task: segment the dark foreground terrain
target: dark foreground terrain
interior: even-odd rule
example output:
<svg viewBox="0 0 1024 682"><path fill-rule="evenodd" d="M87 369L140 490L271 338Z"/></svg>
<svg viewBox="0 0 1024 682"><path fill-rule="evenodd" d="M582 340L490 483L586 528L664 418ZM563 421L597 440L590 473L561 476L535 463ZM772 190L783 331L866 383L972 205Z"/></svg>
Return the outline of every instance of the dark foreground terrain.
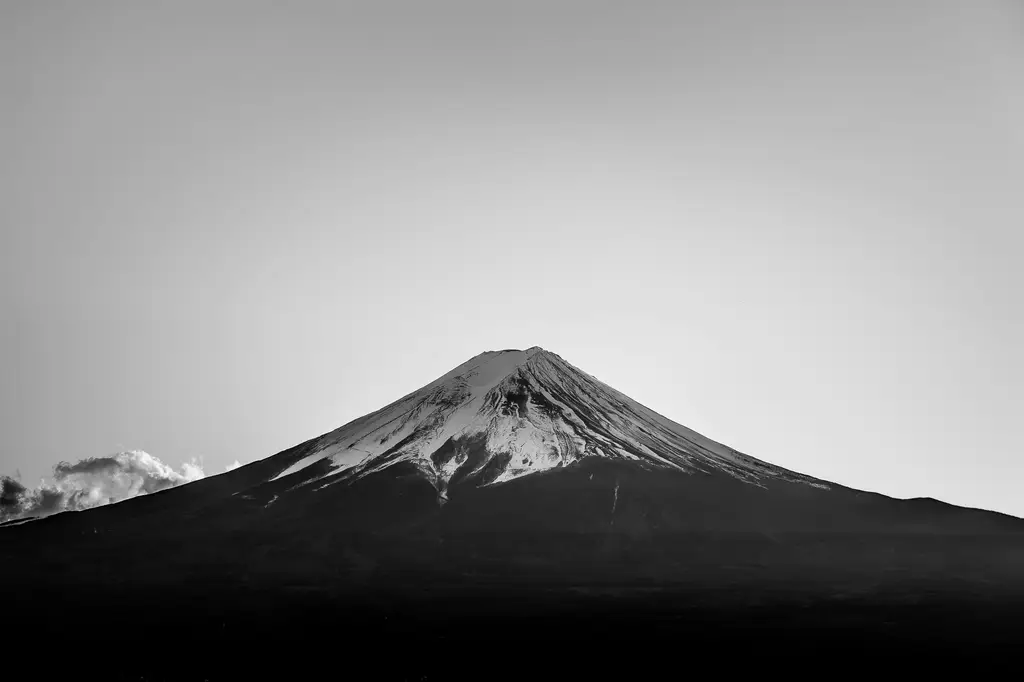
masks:
<svg viewBox="0 0 1024 682"><path fill-rule="evenodd" d="M379 679L523 678L685 676L742 671L803 676L868 671L983 670L1007 662L1020 667L1024 647L1024 520L925 500L902 501L834 486L830 491L781 482L768 489L727 478L654 471L596 458L498 486L455 488L442 506L433 487L411 468L400 464L351 484L290 496L268 483L263 462L179 488L105 507L0 528L5 647L11 664L41 662L27 652L39 646L75 666L91 660L106 679L220 679L285 677L321 669L332 678Z"/></svg>
<svg viewBox="0 0 1024 682"><path fill-rule="evenodd" d="M805 592L797 586L771 594L762 589L723 588L693 591L682 588L440 585L408 579L404 590L385 588L348 595L298 589L283 592L225 590L221 586L63 593L56 600L16 597L10 628L30 628L31 638L20 640L21 646L43 646L77 661L101 653L112 658L106 678L143 679L236 679L243 675L259 678L317 672L356 679L553 678L566 670L596 679L660 673L679 678L713 671L809 676L831 669L833 675L853 671L928 673L953 670L978 673L1020 664L1022 607L996 594L960 594L939 588L924 594L918 585L867 596ZM45 609L46 618L26 617L34 609ZM12 636L5 643L14 647L20 639Z"/></svg>

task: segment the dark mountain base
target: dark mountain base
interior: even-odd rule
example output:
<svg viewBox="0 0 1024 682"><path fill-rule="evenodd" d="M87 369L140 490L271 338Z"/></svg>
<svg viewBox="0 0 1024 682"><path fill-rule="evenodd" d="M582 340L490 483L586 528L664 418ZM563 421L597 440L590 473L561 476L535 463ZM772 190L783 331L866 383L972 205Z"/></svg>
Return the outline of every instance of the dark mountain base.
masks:
<svg viewBox="0 0 1024 682"><path fill-rule="evenodd" d="M351 484L289 491L286 482L257 485L224 476L79 514L65 514L4 529L0 538L0 579L4 606L3 647L10 664L69 664L105 679L294 679L304 672L350 679L661 679L751 672L802 677L864 673L979 671L1007 662L1018 668L1024 621L1024 526L1019 519L922 500L901 501L835 487L828 490L779 481L767 489L722 477L649 470L598 459L486 488L456 483L442 506L434 487L411 466L397 465ZM238 475L265 479L259 463ZM30 653L41 647L55 653L53 662Z"/></svg>
<svg viewBox="0 0 1024 682"><path fill-rule="evenodd" d="M1004 595L970 595L917 588L863 596L811 593L794 584L772 588L660 589L631 586L447 585L406 583L404 589L341 594L310 588L279 591L206 588L133 589L18 593L7 598L7 645L10 652L19 642L41 644L75 661L78 656L108 660L105 679L265 679L315 671L353 679L554 679L565 671L595 679L650 677L667 664L661 675L680 678L711 670L724 674L741 671L804 676L855 671L982 671L1017 659L1021 648L1024 603Z"/></svg>

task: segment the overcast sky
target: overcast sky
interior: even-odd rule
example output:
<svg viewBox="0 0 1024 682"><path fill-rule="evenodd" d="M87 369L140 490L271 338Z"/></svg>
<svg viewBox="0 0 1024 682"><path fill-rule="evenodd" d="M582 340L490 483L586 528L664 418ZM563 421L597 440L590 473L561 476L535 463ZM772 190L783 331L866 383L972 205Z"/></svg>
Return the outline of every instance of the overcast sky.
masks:
<svg viewBox="0 0 1024 682"><path fill-rule="evenodd" d="M925 496L1024 515L1024 388L1024 10L1019 2L897 2L445 2L31 2L0 3L0 471L35 484L57 462L141 448L173 465L202 456L208 472L263 457L334 428L406 394L483 350L542 346L672 419L760 459L846 485L902 497Z"/></svg>

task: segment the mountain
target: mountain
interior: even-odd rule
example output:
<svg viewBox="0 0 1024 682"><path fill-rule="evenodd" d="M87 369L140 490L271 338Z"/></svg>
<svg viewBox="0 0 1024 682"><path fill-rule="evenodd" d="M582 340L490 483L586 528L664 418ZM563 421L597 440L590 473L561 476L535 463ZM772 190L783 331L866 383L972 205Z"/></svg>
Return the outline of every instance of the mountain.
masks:
<svg viewBox="0 0 1024 682"><path fill-rule="evenodd" d="M454 659L486 650L502 660L575 642L654 647L654 642L687 642L685 646L775 653L798 640L805 658L862 646L888 654L1013 651L1024 603L1024 520L992 512L956 507L932 499L898 500L806 476L745 455L671 421L540 347L479 354L412 394L328 433L230 472L114 505L0 528L1 584L19 587L6 597L8 613L18 613L16 629L65 641L191 633L213 649L270 641L276 646L388 647L447 652L442 658L449 674Z"/></svg>

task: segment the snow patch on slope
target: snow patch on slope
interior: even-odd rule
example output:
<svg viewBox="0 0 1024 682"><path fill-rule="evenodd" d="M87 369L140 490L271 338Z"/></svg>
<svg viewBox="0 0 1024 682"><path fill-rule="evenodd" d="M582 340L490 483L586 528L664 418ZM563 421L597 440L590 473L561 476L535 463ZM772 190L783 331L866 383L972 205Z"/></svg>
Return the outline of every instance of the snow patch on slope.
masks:
<svg viewBox="0 0 1024 682"><path fill-rule="evenodd" d="M526 350L486 352L467 361L426 386L377 411L318 438L309 452L295 461L283 462L281 471L272 480L298 475L298 486L329 477L326 485L366 475L404 461L412 462L435 484L441 504L447 497L447 489L453 478L478 476L477 485L492 485L570 464L586 456L604 456L690 472L720 472L761 487L767 479L789 480L827 488L822 482L767 464L713 441L654 412L571 365L558 356L536 347ZM301 472L324 460L330 465L304 477Z"/></svg>
<svg viewBox="0 0 1024 682"><path fill-rule="evenodd" d="M419 390L380 410L321 437L314 451L283 469L272 481L292 475L328 457L336 474L393 451L403 454L429 454L430 446L439 447L446 439L469 429L479 421L478 412L487 393L517 367L541 349L535 348L525 351L486 352L471 359Z"/></svg>

